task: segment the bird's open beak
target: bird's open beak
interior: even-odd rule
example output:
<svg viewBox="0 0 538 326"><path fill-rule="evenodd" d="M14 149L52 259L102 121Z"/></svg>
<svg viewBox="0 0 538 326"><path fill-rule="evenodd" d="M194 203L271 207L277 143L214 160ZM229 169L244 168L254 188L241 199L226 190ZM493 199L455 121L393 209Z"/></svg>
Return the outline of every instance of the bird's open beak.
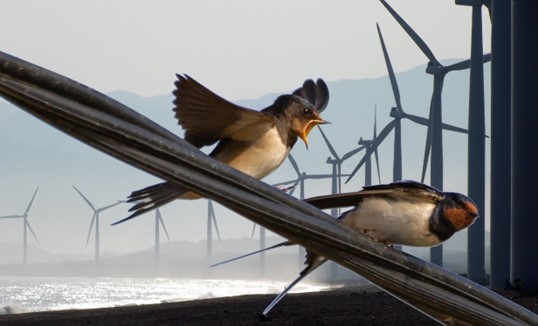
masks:
<svg viewBox="0 0 538 326"><path fill-rule="evenodd" d="M300 135L300 137L303 141L305 143L307 150L308 148L308 135L313 128L317 125L327 124L331 124L331 122L324 120L320 118L321 119L310 120L308 124L305 127Z"/></svg>

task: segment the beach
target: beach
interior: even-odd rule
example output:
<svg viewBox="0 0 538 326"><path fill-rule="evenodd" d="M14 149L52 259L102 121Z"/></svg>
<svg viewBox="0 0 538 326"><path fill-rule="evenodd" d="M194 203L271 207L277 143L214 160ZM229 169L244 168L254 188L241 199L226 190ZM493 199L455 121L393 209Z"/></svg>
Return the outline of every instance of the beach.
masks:
<svg viewBox="0 0 538 326"><path fill-rule="evenodd" d="M335 290L296 294L288 294L273 310L268 319L261 318L261 312L273 299L275 295L249 295L158 304L82 310L49 311L43 312L6 315L0 315L0 325L162 325L315 325L437 325L436 322L387 294L374 288L354 287ZM508 298L538 314L538 296L521 296L514 292L501 292Z"/></svg>

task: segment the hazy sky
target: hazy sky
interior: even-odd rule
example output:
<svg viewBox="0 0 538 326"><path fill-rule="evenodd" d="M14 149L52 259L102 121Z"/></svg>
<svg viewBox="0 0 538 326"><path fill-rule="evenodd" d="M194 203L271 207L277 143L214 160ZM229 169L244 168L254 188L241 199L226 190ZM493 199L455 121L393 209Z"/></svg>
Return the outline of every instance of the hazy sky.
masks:
<svg viewBox="0 0 538 326"><path fill-rule="evenodd" d="M292 1L260 1L244 0L222 1L138 1L134 0L90 1L57 0L53 1L26 1L0 0L0 50L12 54L73 78L105 92L121 89L126 89L141 95L159 95L171 92L175 72L188 73L224 96L233 99L257 97L269 92L293 89L305 79L319 76L330 80L368 78L386 74L375 26L379 22L392 52L394 69L399 72L426 62L423 55L378 1L322 1L314 0ZM471 7L456 6L452 0L393 0L389 2L425 40L439 59L469 57ZM484 18L484 33L489 36L490 23ZM490 43L486 37L484 50L489 51Z"/></svg>
<svg viewBox="0 0 538 326"><path fill-rule="evenodd" d="M217 93L228 99L256 98L268 93L293 90L307 78L322 77L329 81L370 78L387 75L375 26L376 21L380 24L396 71L404 71L427 62L425 57L378 1L245 1L136 1L132 0L100 1L57 0L53 1L30 1L0 0L0 50L19 57L84 83L103 92L127 90L143 96L161 95L171 92L176 73L188 73ZM391 0L391 4L425 40L439 60L469 57L471 8L454 5L454 0ZM70 216L61 219L68 232L86 235L91 213L69 186L64 186L72 197L66 198L66 204L86 212L87 220L79 221ZM140 219L121 227L127 239L132 239L132 231L146 222L144 247L151 246L152 219ZM484 10L484 51L490 50L490 25L488 15ZM21 207L25 206L34 188L32 179L24 193L7 189L14 196L23 197ZM58 244L43 247L78 252L82 246L79 238L72 245ZM200 234L179 234L174 239L200 239L205 233L200 227ZM82 184L81 189L94 200L98 196ZM118 190L120 199L136 186ZM245 223L241 235L250 233L251 224ZM198 210L205 214L205 201L197 204ZM110 202L101 198L95 205L102 206ZM17 240L20 226L13 224ZM96 152L96 162L105 155ZM126 210L116 208L120 217ZM45 196L45 188L38 196Z"/></svg>

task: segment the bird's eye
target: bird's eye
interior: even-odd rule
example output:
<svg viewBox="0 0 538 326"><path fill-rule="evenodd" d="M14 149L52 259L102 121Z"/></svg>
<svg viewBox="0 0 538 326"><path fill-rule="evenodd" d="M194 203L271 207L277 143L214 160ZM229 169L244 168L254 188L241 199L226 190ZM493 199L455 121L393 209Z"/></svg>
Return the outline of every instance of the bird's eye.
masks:
<svg viewBox="0 0 538 326"><path fill-rule="evenodd" d="M307 115L311 113L311 110L307 108L304 108L303 110L303 114Z"/></svg>

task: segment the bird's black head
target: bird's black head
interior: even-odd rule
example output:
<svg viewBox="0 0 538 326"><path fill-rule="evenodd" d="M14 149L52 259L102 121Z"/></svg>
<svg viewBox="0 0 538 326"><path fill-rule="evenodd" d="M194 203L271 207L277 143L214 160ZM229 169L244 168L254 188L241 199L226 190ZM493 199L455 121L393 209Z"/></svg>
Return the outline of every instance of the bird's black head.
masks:
<svg viewBox="0 0 538 326"><path fill-rule="evenodd" d="M319 114L312 104L306 100L298 96L292 95L282 95L276 99L273 105L268 109L279 118L289 122L289 127L293 137L298 137L302 139L308 147L308 139L307 137L312 128L317 125L330 123L321 118Z"/></svg>

